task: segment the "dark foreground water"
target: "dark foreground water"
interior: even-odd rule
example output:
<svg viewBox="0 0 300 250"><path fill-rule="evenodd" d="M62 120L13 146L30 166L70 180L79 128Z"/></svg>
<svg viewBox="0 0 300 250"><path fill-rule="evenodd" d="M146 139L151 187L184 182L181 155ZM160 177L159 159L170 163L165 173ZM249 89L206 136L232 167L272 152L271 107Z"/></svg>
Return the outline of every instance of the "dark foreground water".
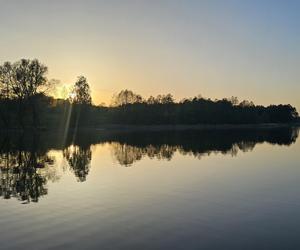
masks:
<svg viewBox="0 0 300 250"><path fill-rule="evenodd" d="M38 135L21 135L2 133L0 140L0 249L212 249L300 249L300 145L297 128L285 128L283 129L247 130L223 130L151 132L123 132L87 131L76 134L45 133Z"/></svg>

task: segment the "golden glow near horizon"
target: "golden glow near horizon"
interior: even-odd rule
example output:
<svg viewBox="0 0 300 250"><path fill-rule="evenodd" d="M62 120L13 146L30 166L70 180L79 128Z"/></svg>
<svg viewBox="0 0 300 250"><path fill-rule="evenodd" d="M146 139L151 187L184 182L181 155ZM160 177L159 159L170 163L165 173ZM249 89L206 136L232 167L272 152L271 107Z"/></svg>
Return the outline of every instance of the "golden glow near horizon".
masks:
<svg viewBox="0 0 300 250"><path fill-rule="evenodd" d="M218 98L237 96L239 100L248 99L258 104L283 103L290 103L300 109L300 75L298 67L300 62L299 35L298 28L300 24L298 12L300 3L289 1L282 2L254 1L165 1L41 1L29 0L25 2L17 1L0 1L0 26L1 30L0 49L0 63L18 60L22 58L37 58L49 67L48 77L60 80L63 86L58 86L55 95L63 99L78 75L85 75L91 87L93 102L97 104L104 103L109 104L113 94L127 88L146 97L153 95L171 93L178 100L200 94L205 97Z"/></svg>

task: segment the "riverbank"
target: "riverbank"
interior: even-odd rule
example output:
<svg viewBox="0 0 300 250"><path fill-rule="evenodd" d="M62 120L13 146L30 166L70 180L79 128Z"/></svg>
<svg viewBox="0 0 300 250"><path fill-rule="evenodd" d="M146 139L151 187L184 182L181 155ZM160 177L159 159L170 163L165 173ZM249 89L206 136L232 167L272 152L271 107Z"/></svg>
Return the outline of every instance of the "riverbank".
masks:
<svg viewBox="0 0 300 250"><path fill-rule="evenodd" d="M240 129L271 129L291 127L300 127L300 123L286 124L274 123L270 123L268 124L223 124L213 125L209 124L185 125L115 125L104 125L100 127L94 128L92 129L99 130L130 130L139 131L143 130L147 131L151 131L174 130L212 130L216 129L217 130ZM86 129L90 129L88 128L83 128Z"/></svg>
<svg viewBox="0 0 300 250"><path fill-rule="evenodd" d="M217 125L209 124L203 124L187 125L183 124L173 125L131 125L111 124L103 125L95 127L91 127L71 128L67 129L70 131L87 131L85 130L94 131L154 131L170 131L175 130L173 131L192 130L221 130L244 129L275 129L293 127L300 127L300 123L265 123L261 124L215 124ZM34 128L21 129L15 128L17 129L0 129L0 132L20 132L24 131L28 132L32 131L32 132L55 131L61 131L65 130L64 128L54 129L43 128L33 129Z"/></svg>

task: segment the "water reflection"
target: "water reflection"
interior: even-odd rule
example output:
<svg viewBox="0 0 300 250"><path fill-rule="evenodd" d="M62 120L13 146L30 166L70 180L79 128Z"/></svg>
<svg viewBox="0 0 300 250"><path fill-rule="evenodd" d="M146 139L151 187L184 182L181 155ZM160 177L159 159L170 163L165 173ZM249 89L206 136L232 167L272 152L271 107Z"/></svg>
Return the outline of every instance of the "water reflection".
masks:
<svg viewBox="0 0 300 250"><path fill-rule="evenodd" d="M140 160L145 156L158 159L171 160L174 154L178 152L183 155L188 155L196 157L199 159L203 156L215 153L229 154L233 156L237 155L239 151L244 152L251 152L257 144L265 142L276 145L290 145L296 141L300 130L289 128L284 129L246 130L218 130L196 131L166 132L138 133L120 134L116 135L114 140L111 144L114 157L119 164L125 166L130 166L135 162Z"/></svg>
<svg viewBox="0 0 300 250"><path fill-rule="evenodd" d="M64 157L67 161L70 167L70 168L77 178L78 181L81 182L85 181L90 169L90 165L92 156L92 153L90 147L85 147L74 145L76 146L72 145L63 150L63 155Z"/></svg>
<svg viewBox="0 0 300 250"><path fill-rule="evenodd" d="M58 179L53 167L55 162L55 159L49 156L46 152L42 152L33 147L28 151L20 149L11 148L12 145L7 144L4 148L2 143L0 154L0 195L5 199L9 199L13 197L21 201L22 203L37 202L41 196L46 195L48 192L46 185L48 180L54 181Z"/></svg>
<svg viewBox="0 0 300 250"><path fill-rule="evenodd" d="M176 152L185 155L193 156L199 159L203 156L215 153L228 154L235 156L240 152L247 152L252 151L257 144L266 142L271 144L286 145L290 145L296 141L298 136L299 128L281 128L283 129L217 130L189 131L147 132L143 131L137 132L120 132L87 131L69 135L65 141L61 140L62 136L58 133L43 133L38 135L26 134L6 134L0 137L0 195L5 199L15 198L19 200L23 203L38 202L40 197L44 196L48 193L47 184L50 180L53 182L59 180L56 170L57 166L55 157L49 155L50 151L55 149L61 152L71 171L76 177L78 182L85 182L91 167L92 154L91 145L105 143L109 143L114 159L122 166L131 166L136 162L146 157L166 160L170 161Z"/></svg>

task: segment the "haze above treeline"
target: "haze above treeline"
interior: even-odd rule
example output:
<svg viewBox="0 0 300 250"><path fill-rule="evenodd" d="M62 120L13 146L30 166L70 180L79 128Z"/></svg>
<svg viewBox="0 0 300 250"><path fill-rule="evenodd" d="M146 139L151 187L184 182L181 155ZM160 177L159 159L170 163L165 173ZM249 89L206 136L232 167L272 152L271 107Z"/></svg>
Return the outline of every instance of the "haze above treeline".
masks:
<svg viewBox="0 0 300 250"><path fill-rule="evenodd" d="M79 76L65 99L56 99L51 95L59 83L57 80L47 80L48 67L35 59L22 59L16 62L6 62L0 66L0 127L5 128L24 128L28 127L39 128L55 128L59 123L62 128L77 127L97 127L104 124L141 125L186 124L248 124L271 123L290 123L299 121L299 116L295 107L288 104L281 104L265 106L257 105L248 100L238 101L238 97L234 97L212 100L199 95L176 102L171 94L166 94L145 98L138 94L126 89L113 96L110 107L93 105L89 83L85 76Z"/></svg>

